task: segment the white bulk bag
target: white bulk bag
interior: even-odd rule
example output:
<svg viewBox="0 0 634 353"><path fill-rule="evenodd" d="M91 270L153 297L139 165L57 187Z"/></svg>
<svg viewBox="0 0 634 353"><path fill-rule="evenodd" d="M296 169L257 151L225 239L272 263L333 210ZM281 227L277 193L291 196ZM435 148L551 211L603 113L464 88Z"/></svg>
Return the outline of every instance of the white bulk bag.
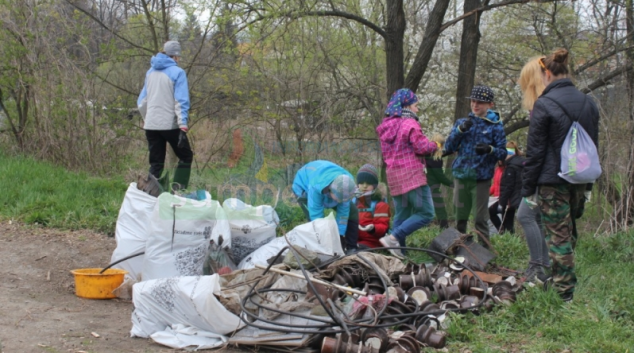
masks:
<svg viewBox="0 0 634 353"><path fill-rule="evenodd" d="M252 253L241 261L238 267L240 269L246 269L255 268L256 264L267 266L267 260L277 254L283 247L287 246L289 241L293 245L299 246L315 252L327 255L344 254L340 239L339 230L332 212L327 217L318 219L298 226L286 234L286 239L283 237L276 238Z"/></svg>
<svg viewBox="0 0 634 353"><path fill-rule="evenodd" d="M190 276L156 279L136 283L133 287L133 298L134 310L131 317L133 326L131 330L131 336L147 338L158 332L166 331L170 327L180 324L186 327L193 327L199 330L215 334L225 335L243 327L244 325L240 318L227 310L216 298L215 293L220 292L221 288L218 274L209 276Z"/></svg>
<svg viewBox="0 0 634 353"><path fill-rule="evenodd" d="M221 233L229 231L226 219L220 205L217 201L210 200L198 201L166 193L162 193L159 197L153 213L150 225L143 265L143 280L181 276L187 276L202 275L204 262L209 254L210 240L217 242L220 235L227 240L230 235Z"/></svg>
<svg viewBox="0 0 634 353"><path fill-rule="evenodd" d="M184 349L188 351L217 348L225 345L228 340L226 336L221 335L197 329L197 328L180 324L176 324L167 328L163 331L156 332L150 336L155 342L176 349Z"/></svg>
<svg viewBox="0 0 634 353"><path fill-rule="evenodd" d="M231 229L231 233L232 243L231 248L234 261L238 263L248 255L257 249L273 240L276 236L276 228L279 223L279 218L275 210L270 205L263 205L255 207L247 204L240 200L235 198L229 198L223 202L223 208L228 218Z"/></svg>
<svg viewBox="0 0 634 353"><path fill-rule="evenodd" d="M124 197L118 216L115 231L115 237L117 246L112 255L111 259L111 263L136 253L144 251L153 211L158 199L142 191L137 188L137 183L133 182L129 186ZM140 255L113 266L128 271L125 278L135 281L140 281L143 264L144 255Z"/></svg>

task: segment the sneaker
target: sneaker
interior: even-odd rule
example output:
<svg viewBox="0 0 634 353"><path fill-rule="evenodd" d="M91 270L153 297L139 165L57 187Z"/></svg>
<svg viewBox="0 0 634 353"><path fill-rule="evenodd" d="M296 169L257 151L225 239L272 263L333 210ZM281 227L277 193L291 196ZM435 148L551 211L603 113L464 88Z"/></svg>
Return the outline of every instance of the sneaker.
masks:
<svg viewBox="0 0 634 353"><path fill-rule="evenodd" d="M546 279L545 274L543 271L543 267L541 265L533 264L529 264L529 266L525 272L524 271L525 282L537 283L537 276L540 275L544 280Z"/></svg>
<svg viewBox="0 0 634 353"><path fill-rule="evenodd" d="M348 248L345 252L346 255L350 255L358 253L359 249L357 248Z"/></svg>
<svg viewBox="0 0 634 353"><path fill-rule="evenodd" d="M390 234L386 234L385 236L380 239L379 240L379 241L383 246L387 248L396 247L400 247L398 240L394 239L393 238ZM390 253L394 256L398 258L403 258L403 255L400 249L389 249Z"/></svg>
<svg viewBox="0 0 634 353"><path fill-rule="evenodd" d="M552 288L553 284L553 280L552 276L548 274L542 273L543 274L538 274L536 277L536 283L542 285L544 291L548 291L551 286Z"/></svg>

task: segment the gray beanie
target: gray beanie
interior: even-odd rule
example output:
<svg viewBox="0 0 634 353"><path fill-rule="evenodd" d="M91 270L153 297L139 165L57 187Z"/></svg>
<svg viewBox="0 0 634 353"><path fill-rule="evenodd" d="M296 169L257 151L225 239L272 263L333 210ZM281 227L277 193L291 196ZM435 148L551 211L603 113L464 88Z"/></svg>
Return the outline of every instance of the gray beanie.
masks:
<svg viewBox="0 0 634 353"><path fill-rule="evenodd" d="M167 56L176 56L180 57L181 55L181 47L178 41L167 41L164 45L163 50Z"/></svg>

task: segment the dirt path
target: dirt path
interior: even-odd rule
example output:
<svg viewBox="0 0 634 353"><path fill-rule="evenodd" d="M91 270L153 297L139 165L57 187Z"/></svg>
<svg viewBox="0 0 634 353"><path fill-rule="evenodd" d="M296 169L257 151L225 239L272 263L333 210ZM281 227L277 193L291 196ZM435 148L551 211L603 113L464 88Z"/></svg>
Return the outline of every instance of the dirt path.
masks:
<svg viewBox="0 0 634 353"><path fill-rule="evenodd" d="M81 268L102 267L108 264L116 243L114 239L88 231L65 232L43 228L29 227L1 222L0 227L0 353L23 352L175 352L148 339L130 338L132 302L119 300L92 300L80 298L74 295L74 279L69 270ZM225 349L221 352L240 352L234 349ZM100 336L95 337L93 332Z"/></svg>

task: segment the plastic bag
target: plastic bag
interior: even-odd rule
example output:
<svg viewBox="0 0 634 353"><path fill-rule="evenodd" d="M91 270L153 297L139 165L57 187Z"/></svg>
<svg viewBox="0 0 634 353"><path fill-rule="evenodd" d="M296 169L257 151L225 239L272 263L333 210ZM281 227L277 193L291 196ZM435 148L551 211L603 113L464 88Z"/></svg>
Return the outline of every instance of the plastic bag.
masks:
<svg viewBox="0 0 634 353"><path fill-rule="evenodd" d="M204 269L204 274L207 275L212 274L216 274L223 275L231 272L237 269L237 266L232 256L231 251L228 247L224 246L222 237L221 236L217 245L213 240L210 248L210 252L207 263Z"/></svg>
<svg viewBox="0 0 634 353"><path fill-rule="evenodd" d="M263 205L255 207L247 204L238 199L231 198L224 201L222 205L225 212L231 228L231 249L234 260L238 263L248 255L268 243L276 237L276 228L279 223L279 218L275 210L270 205Z"/></svg>
<svg viewBox="0 0 634 353"><path fill-rule="evenodd" d="M341 255L344 253L340 241L339 231L333 214L331 213L327 217L317 219L311 222L299 225L286 234L286 238L282 237L276 238L247 256L238 265L238 269L247 269L254 268L257 264L262 265L268 265L267 260L274 256L289 243L296 246L302 247L317 253L333 256L337 254Z"/></svg>
<svg viewBox="0 0 634 353"><path fill-rule="evenodd" d="M561 164L560 166L561 172L557 175L572 184L580 184L593 183L598 179L602 172L596 147L594 143L586 131L577 121L573 121L561 149Z"/></svg>
<svg viewBox="0 0 634 353"><path fill-rule="evenodd" d="M211 241L218 243L221 235L226 243L230 243L228 223L219 202L210 200L200 201L193 200L166 193L159 195L149 226L149 234L146 244L145 257L143 263L143 280L181 276L202 275L204 264L209 255Z"/></svg>
<svg viewBox="0 0 634 353"><path fill-rule="evenodd" d="M132 323L131 336L147 338L157 332L163 331L167 328L176 324L181 324L186 327L193 327L201 331L223 335L228 334L245 326L239 317L228 311L216 297L221 289L218 275L210 276L187 276L149 280L134 284L133 289L133 298L134 310L131 317Z"/></svg>
<svg viewBox="0 0 634 353"><path fill-rule="evenodd" d="M137 183L131 183L129 186L120 209L116 225L115 234L117 246L111 257L111 263L133 254L144 251L149 232L153 211L158 199L138 189ZM142 274L144 254L119 263L116 267L128 271L125 277L134 279L136 281L142 280Z"/></svg>

